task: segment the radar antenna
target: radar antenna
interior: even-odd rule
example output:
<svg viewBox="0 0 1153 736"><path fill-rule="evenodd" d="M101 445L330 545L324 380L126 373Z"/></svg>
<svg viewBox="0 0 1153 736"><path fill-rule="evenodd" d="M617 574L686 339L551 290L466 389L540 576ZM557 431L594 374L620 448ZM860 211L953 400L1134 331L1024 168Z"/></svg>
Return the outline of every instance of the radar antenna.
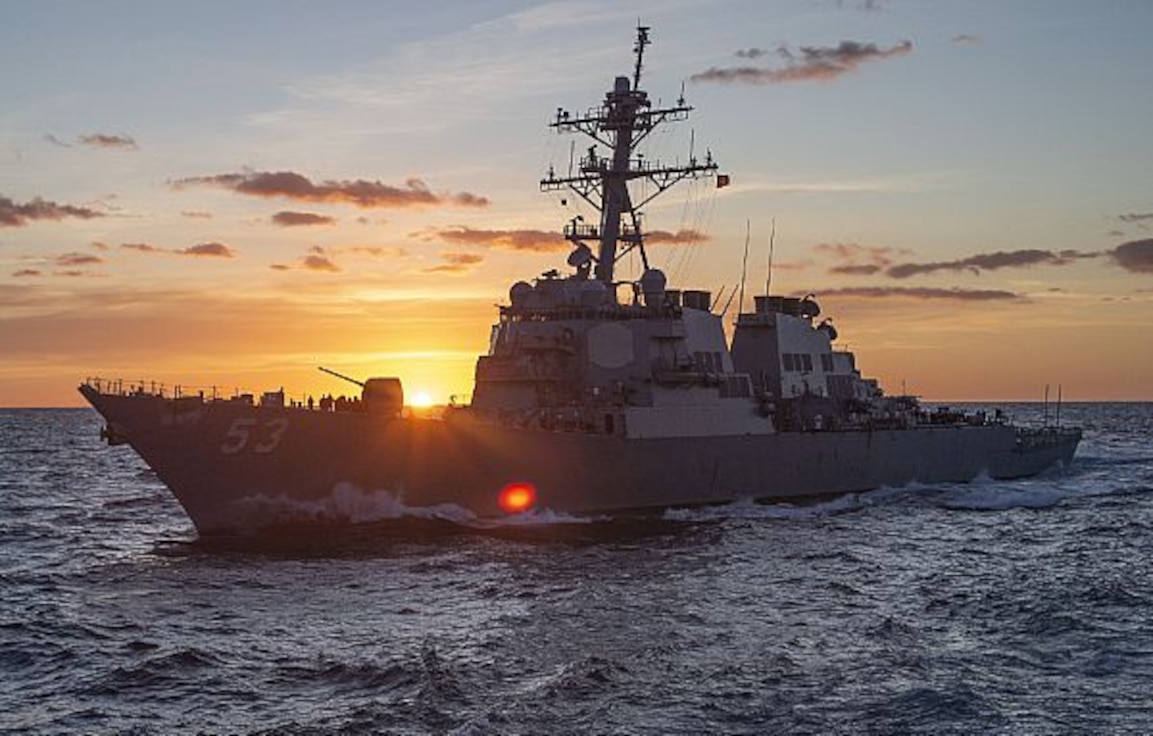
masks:
<svg viewBox="0 0 1153 736"><path fill-rule="evenodd" d="M649 34L650 27L637 25L637 39L634 48L636 56L635 66L633 78L633 90L639 89L642 69L643 54L646 46L650 43Z"/></svg>
<svg viewBox="0 0 1153 736"><path fill-rule="evenodd" d="M641 208L684 178L715 177L718 167L710 151L702 162L691 151L687 166L671 166L636 155L639 145L653 130L665 123L686 120L691 109L681 96L673 107L653 107L647 93L639 88L645 47L650 43L649 27L638 25L634 49L635 63L633 78L618 76L601 106L584 113L573 113L558 107L555 120L549 125L559 132L578 132L588 136L594 143L566 176L558 176L553 166L539 183L542 191L570 190L600 213L599 226L571 220L564 228L564 237L575 245L588 245L585 241L597 241L595 278L612 287L613 283L616 262L635 247L647 269L648 260L644 249ZM637 180L649 183L651 189L635 198L628 185ZM610 150L603 156L597 144Z"/></svg>

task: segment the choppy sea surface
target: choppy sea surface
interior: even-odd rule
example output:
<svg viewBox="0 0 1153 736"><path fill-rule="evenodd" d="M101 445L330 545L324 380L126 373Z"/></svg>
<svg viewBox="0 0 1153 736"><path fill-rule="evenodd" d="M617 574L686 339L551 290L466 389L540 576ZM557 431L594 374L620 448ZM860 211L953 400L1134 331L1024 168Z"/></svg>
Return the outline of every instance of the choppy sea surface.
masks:
<svg viewBox="0 0 1153 736"><path fill-rule="evenodd" d="M0 733L261 734L1142 734L1153 730L1153 404L1081 404L1062 407L1062 422L1083 424L1086 436L1072 466L1024 481L884 489L809 506L743 504L669 513L654 519L600 519L586 523L549 517L505 528L478 530L429 521L391 522L333 538L297 538L223 547L201 543L176 502L132 450L100 443L98 415L88 410L0 410ZM1037 420L1039 406L1009 407L1019 419Z"/></svg>

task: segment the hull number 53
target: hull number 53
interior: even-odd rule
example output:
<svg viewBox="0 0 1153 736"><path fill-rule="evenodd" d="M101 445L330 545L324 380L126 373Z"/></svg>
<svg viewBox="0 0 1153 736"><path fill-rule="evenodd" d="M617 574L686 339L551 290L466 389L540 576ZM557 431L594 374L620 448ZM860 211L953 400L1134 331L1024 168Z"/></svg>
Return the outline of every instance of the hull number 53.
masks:
<svg viewBox="0 0 1153 736"><path fill-rule="evenodd" d="M275 450L288 426L287 418L279 418L262 422L255 418L240 417L234 420L228 429L220 448L221 454L237 454L247 449L258 454L267 454Z"/></svg>

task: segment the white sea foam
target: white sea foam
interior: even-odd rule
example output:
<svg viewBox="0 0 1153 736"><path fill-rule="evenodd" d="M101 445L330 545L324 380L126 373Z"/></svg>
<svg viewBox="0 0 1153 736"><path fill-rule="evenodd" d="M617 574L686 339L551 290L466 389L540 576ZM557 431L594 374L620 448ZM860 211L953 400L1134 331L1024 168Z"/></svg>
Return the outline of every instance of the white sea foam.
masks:
<svg viewBox="0 0 1153 736"><path fill-rule="evenodd" d="M491 519L476 519L472 521L471 525L487 528L523 527L576 524L586 524L610 519L607 517L593 517L579 516L562 512L557 512L546 508L544 509L535 509L501 518Z"/></svg>
<svg viewBox="0 0 1153 736"><path fill-rule="evenodd" d="M464 524L474 522L477 517L470 511L456 504L440 504L429 506L411 506L404 503L400 495L383 489L367 491L351 483L338 483L327 497L313 501L304 501L281 495L271 497L263 495L251 497L244 502L253 515L265 515L291 518L358 523L368 523L406 518L449 521Z"/></svg>
<svg viewBox="0 0 1153 736"><path fill-rule="evenodd" d="M1067 498L1068 494L1054 486L1018 487L988 484L974 484L970 486L951 489L941 494L940 505L950 509L965 510L996 511L1017 508L1040 509L1053 507Z"/></svg>
<svg viewBox="0 0 1153 736"><path fill-rule="evenodd" d="M797 505L789 503L777 503L773 504L744 499L721 505L700 507L669 509L663 515L664 520L694 522L739 519L759 520L763 519L800 520L811 519L849 512L859 509L862 505L856 494L847 494L826 501Z"/></svg>

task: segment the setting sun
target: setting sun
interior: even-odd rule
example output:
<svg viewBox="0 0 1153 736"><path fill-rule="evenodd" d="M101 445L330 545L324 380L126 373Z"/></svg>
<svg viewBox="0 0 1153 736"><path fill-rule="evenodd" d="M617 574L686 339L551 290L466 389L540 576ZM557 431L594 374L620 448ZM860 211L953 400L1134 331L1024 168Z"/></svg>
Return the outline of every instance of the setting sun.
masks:
<svg viewBox="0 0 1153 736"><path fill-rule="evenodd" d="M411 406L418 408L426 408L432 406L433 400L428 391L418 390L411 396Z"/></svg>

